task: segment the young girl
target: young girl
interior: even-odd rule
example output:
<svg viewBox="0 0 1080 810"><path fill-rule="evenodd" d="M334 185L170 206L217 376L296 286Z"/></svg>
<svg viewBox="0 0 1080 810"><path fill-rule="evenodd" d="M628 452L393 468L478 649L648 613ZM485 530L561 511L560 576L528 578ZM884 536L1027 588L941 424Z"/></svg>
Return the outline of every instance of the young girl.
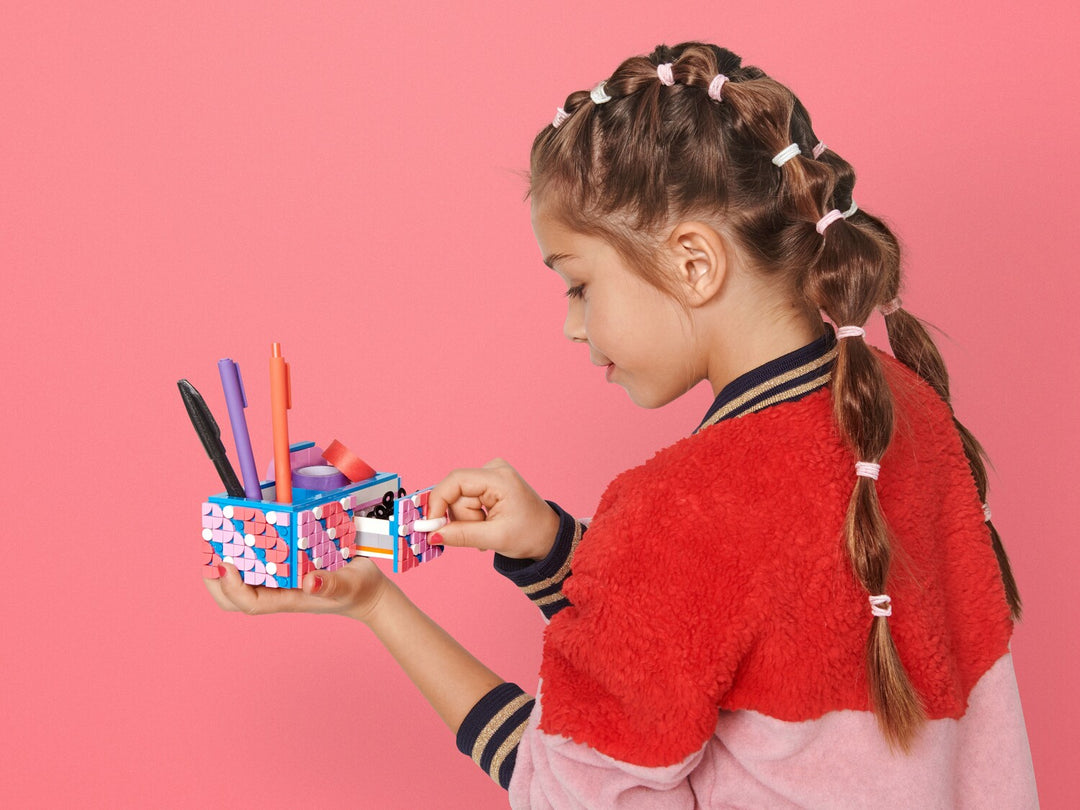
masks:
<svg viewBox="0 0 1080 810"><path fill-rule="evenodd" d="M571 95L533 142L530 189L534 230L545 262L566 281L569 304L563 331L641 407L660 407L707 379L716 399L695 432L610 483L588 528L539 496L504 462L452 473L431 493L430 514L454 517L435 542L496 550L496 569L517 583L549 619L537 698L488 671L418 610L368 559L335 572L309 574L298 592L245 587L231 566L207 585L223 608L248 612L301 611L345 613L369 625L457 735L458 746L509 791L517 807L1028 807L1038 802L1008 644L1021 603L988 510L982 448L953 416L942 358L921 322L902 308L899 245L887 226L854 202L854 169L814 134L808 112L789 90L725 49L691 43L626 60L605 82ZM862 328L877 309L884 315L894 358L867 346Z"/></svg>

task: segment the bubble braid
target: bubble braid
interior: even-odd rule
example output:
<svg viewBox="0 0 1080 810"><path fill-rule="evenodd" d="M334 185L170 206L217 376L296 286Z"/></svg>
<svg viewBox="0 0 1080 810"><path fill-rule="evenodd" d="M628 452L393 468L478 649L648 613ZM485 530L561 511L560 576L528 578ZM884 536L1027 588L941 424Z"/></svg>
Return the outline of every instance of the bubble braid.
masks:
<svg viewBox="0 0 1080 810"><path fill-rule="evenodd" d="M726 49L692 41L625 60L603 83L606 103L594 104L587 89L569 94L564 104L566 119L537 133L531 153L530 195L552 203L567 227L608 241L643 279L678 298L674 284L654 260L658 248L675 223L697 218L714 224L764 274L788 284L834 323L862 327L876 308L897 300L901 284L899 242L884 223L853 203L854 170L832 147L821 147L805 107L788 89ZM856 458L876 464L890 445L894 422L893 399L880 361L864 340L840 340L832 382L833 412L840 432ZM926 716L893 643L884 610L873 614L867 644L867 668L871 703L887 740L906 750ZM848 554L858 580L870 595L885 595L892 555L891 538L871 476L857 475L843 528ZM921 321L898 307L886 317L889 340L896 358L919 374L949 403L948 378L936 347ZM985 502L986 478L982 449L968 431L956 421L981 500ZM989 522L1007 597L1016 617L1020 606L1007 558ZM775 166L772 159L794 143L799 151ZM843 212L819 232L816 226L832 210Z"/></svg>

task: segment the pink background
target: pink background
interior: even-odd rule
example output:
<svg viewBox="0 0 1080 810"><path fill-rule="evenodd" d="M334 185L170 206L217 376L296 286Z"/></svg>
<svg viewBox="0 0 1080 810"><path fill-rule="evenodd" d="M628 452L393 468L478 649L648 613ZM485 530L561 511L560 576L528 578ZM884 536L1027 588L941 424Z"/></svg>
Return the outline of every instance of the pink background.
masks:
<svg viewBox="0 0 1080 810"><path fill-rule="evenodd" d="M6 582L0 634L0 805L17 806L501 807L504 795L453 748L452 737L364 629L335 618L227 616L210 603L196 570L200 501L221 488L186 420L174 382L187 376L204 391L231 444L215 363L230 355L244 367L258 464L271 454L266 363L271 341L281 341L293 368L292 437L341 441L418 489L452 469L505 455L544 494L588 515L611 476L692 429L709 400L701 389L661 412L640 411L561 337L562 285L539 261L522 195L529 143L569 91L590 86L628 55L693 37L724 43L793 87L813 114L819 134L858 168L857 201L892 221L907 247L907 307L943 328L958 412L994 456L991 504L1027 601L1013 646L1044 807L1066 807L1078 795L1075 595L1077 487L1076 189L1075 14L1069 3L793 3L622 3L584 10L581 3L463 1L370 9L359 3L5 3L0 26L0 265L3 269L0 370L6 454L3 503ZM401 579L408 592L504 677L534 688L542 624L538 613L490 570L489 555L459 550Z"/></svg>

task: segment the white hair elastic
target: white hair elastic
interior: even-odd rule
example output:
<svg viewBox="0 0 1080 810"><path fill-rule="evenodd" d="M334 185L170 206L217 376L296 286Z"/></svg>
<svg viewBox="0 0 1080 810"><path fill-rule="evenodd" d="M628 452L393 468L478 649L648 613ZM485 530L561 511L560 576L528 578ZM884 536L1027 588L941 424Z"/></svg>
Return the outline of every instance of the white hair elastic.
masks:
<svg viewBox="0 0 1080 810"><path fill-rule="evenodd" d="M819 219L816 224L815 227L818 233L823 235L829 225L836 221L844 218L844 214L837 209L832 209Z"/></svg>
<svg viewBox="0 0 1080 810"><path fill-rule="evenodd" d="M825 142L820 141L812 148L812 155L814 159L820 158L821 154L826 150L827 146Z"/></svg>
<svg viewBox="0 0 1080 810"><path fill-rule="evenodd" d="M709 97L717 101L722 101L721 92L723 84L729 80L724 74L717 74L712 80L708 88L708 93Z"/></svg>
<svg viewBox="0 0 1080 810"><path fill-rule="evenodd" d="M898 297L878 308L882 315L886 317L901 309L902 305L902 300Z"/></svg>
<svg viewBox="0 0 1080 810"><path fill-rule="evenodd" d="M772 161L776 166L781 167L794 157L800 154L800 146L796 143L792 143L773 157Z"/></svg>
<svg viewBox="0 0 1080 810"><path fill-rule="evenodd" d="M992 517L990 508L987 503L982 503L982 508L985 520L984 522L990 522Z"/></svg>
<svg viewBox="0 0 1080 810"><path fill-rule="evenodd" d="M865 337L865 331L862 327L856 326L842 326L837 329L836 335L838 339L851 338L856 337L860 338Z"/></svg>
<svg viewBox="0 0 1080 810"><path fill-rule="evenodd" d="M675 82L673 75L673 67L672 63L665 63L657 66L657 75L662 84L666 86L672 86Z"/></svg>
<svg viewBox="0 0 1080 810"><path fill-rule="evenodd" d="M590 99L596 104L602 104L611 100L611 97L605 91L606 80L596 85L590 92Z"/></svg>
<svg viewBox="0 0 1080 810"><path fill-rule="evenodd" d="M558 107L552 123L553 128L557 128L571 116L562 107Z"/></svg>
<svg viewBox="0 0 1080 810"><path fill-rule="evenodd" d="M891 600L889 596L885 594L873 595L869 597L872 615L876 617L888 617L892 615L892 611Z"/></svg>
<svg viewBox="0 0 1080 810"><path fill-rule="evenodd" d="M857 204L853 199L849 208L842 213L843 218L847 219L859 210Z"/></svg>
<svg viewBox="0 0 1080 810"><path fill-rule="evenodd" d="M880 464L869 462L860 461L855 463L856 476L861 477L867 477L877 481L880 471Z"/></svg>

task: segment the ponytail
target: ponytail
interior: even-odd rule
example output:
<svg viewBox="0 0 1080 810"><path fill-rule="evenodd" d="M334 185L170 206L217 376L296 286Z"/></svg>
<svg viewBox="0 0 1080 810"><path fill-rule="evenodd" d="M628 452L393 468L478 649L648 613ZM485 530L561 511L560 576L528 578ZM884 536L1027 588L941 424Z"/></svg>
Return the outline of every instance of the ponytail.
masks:
<svg viewBox="0 0 1080 810"><path fill-rule="evenodd" d="M866 646L866 665L871 704L884 736L893 744L906 751L925 718L924 709L893 642L888 619L892 607L886 595L893 552L892 539L878 499L876 484L878 465L890 443L894 426L894 403L881 361L865 342L863 327L881 296L888 274L881 271L896 255L869 234L843 218L827 214L819 219L817 226L803 226L803 239L818 241L817 259L806 274L805 294L838 325L839 344L832 385L833 412L841 434L854 453L857 473L844 524L845 545L857 579L867 592L873 617ZM889 604L888 611L877 609L879 603Z"/></svg>

